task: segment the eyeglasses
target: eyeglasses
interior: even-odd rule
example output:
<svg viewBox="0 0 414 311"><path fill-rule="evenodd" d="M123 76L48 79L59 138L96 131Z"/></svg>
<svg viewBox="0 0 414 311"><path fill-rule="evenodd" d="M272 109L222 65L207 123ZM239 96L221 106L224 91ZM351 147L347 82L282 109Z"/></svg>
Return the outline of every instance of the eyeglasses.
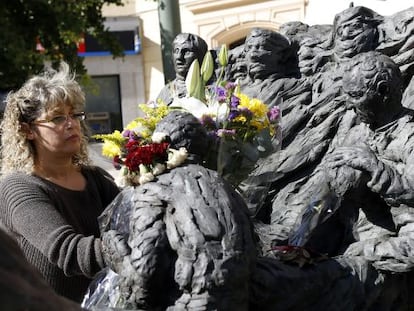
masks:
<svg viewBox="0 0 414 311"><path fill-rule="evenodd" d="M40 120L36 120L33 122L34 124L39 123L52 123L56 125L61 125L65 123L69 120L69 118L76 121L81 121L85 120L86 117L85 112L78 112L76 113L71 114L67 115L60 115L45 119Z"/></svg>

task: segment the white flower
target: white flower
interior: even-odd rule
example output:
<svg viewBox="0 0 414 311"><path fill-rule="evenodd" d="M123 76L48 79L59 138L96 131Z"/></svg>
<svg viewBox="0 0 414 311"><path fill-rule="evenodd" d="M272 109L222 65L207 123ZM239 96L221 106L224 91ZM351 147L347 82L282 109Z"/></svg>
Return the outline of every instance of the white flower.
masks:
<svg viewBox="0 0 414 311"><path fill-rule="evenodd" d="M143 164L139 164L139 174L142 175L149 172L148 168Z"/></svg>
<svg viewBox="0 0 414 311"><path fill-rule="evenodd" d="M208 114L216 117L216 121L223 123L226 119L227 120L229 112L229 108L227 104L225 103L220 103L216 101L208 107L207 115Z"/></svg>
<svg viewBox="0 0 414 311"><path fill-rule="evenodd" d="M138 180L139 184L143 184L151 181L154 180L155 177L154 177L153 173L149 172L147 173L141 174L140 173L139 178Z"/></svg>
<svg viewBox="0 0 414 311"><path fill-rule="evenodd" d="M119 186L117 187L123 188L127 186L127 183L125 179L125 176L121 175L118 175L115 179L115 183Z"/></svg>
<svg viewBox="0 0 414 311"><path fill-rule="evenodd" d="M186 110L192 114L197 118L201 118L203 115L208 113L208 109L207 105L198 99L194 97L185 97L183 98L175 98L170 107L173 108L181 108Z"/></svg>
<svg viewBox="0 0 414 311"><path fill-rule="evenodd" d="M153 169L152 170L152 174L155 176L162 174L166 169L166 165L161 163L156 163Z"/></svg>
<svg viewBox="0 0 414 311"><path fill-rule="evenodd" d="M140 164L139 167L139 172L138 183L141 184L152 181L155 178L152 172L150 172L146 166L142 164Z"/></svg>
<svg viewBox="0 0 414 311"><path fill-rule="evenodd" d="M167 168L170 169L171 169L178 166L184 162L187 159L188 155L187 150L183 147L182 147L178 150L170 148L169 151L167 164Z"/></svg>
<svg viewBox="0 0 414 311"><path fill-rule="evenodd" d="M160 143L164 141L167 136L167 134L162 132L154 132L151 139L152 141L152 142L156 143Z"/></svg>
<svg viewBox="0 0 414 311"><path fill-rule="evenodd" d="M138 123L136 127L134 127L131 131L135 133L143 133L148 132L150 131L148 127L143 125L144 124Z"/></svg>

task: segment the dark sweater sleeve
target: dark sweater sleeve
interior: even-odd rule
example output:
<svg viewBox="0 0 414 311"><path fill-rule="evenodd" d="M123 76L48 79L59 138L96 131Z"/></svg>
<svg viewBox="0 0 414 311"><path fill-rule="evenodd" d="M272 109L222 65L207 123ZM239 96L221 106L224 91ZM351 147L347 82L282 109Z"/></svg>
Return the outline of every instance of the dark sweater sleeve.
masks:
<svg viewBox="0 0 414 311"><path fill-rule="evenodd" d="M35 177L22 174L17 174L4 177L0 185L1 218L4 224L18 240L25 240L30 244L41 252L51 263L55 264L64 271L65 275L84 275L91 278L100 268L104 267L104 262L101 253L101 240L92 236L85 236L76 232L67 222L56 209L50 197L47 193L47 188L39 181Z"/></svg>

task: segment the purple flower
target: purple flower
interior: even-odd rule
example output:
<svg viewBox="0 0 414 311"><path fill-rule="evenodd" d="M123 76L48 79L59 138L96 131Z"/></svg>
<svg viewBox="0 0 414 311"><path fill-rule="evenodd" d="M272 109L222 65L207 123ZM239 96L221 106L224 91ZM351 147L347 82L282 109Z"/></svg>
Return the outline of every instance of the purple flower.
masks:
<svg viewBox="0 0 414 311"><path fill-rule="evenodd" d="M279 106L274 106L268 111L267 115L270 121L273 122L277 120L279 118L280 114L280 110Z"/></svg>
<svg viewBox="0 0 414 311"><path fill-rule="evenodd" d="M253 115L252 111L245 107L244 107L240 109L240 113L248 119L250 119L254 116Z"/></svg>
<svg viewBox="0 0 414 311"><path fill-rule="evenodd" d="M230 99L230 107L233 108L237 108L237 106L238 106L240 102L240 98L234 95L232 95Z"/></svg>
<svg viewBox="0 0 414 311"><path fill-rule="evenodd" d="M229 90L233 91L235 89L236 85L236 83L232 82L227 82L225 86L226 89Z"/></svg>
<svg viewBox="0 0 414 311"><path fill-rule="evenodd" d="M235 136L236 134L236 130L232 129L219 129L217 132L217 136L221 137L228 136Z"/></svg>
<svg viewBox="0 0 414 311"><path fill-rule="evenodd" d="M213 118L209 115L203 115L200 120L201 123L204 127L209 128L216 128L216 124Z"/></svg>
<svg viewBox="0 0 414 311"><path fill-rule="evenodd" d="M236 109L231 109L229 113L228 118L230 121L235 119L236 117L240 115L240 111Z"/></svg>
<svg viewBox="0 0 414 311"><path fill-rule="evenodd" d="M130 138L132 132L128 129L126 129L122 132L122 136L126 138Z"/></svg>
<svg viewBox="0 0 414 311"><path fill-rule="evenodd" d="M216 90L217 98L218 102L222 103L223 101L224 103L227 98L227 94L226 90L222 87L217 87Z"/></svg>
<svg viewBox="0 0 414 311"><path fill-rule="evenodd" d="M218 135L217 130L210 130L212 131L207 131L207 135L210 139L214 140L218 139Z"/></svg>

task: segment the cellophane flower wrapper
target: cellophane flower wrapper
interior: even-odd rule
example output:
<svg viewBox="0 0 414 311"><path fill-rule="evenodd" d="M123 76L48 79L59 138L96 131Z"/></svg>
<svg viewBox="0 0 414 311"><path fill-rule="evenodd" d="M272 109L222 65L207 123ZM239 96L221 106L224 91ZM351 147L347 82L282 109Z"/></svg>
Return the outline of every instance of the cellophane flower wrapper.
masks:
<svg viewBox="0 0 414 311"><path fill-rule="evenodd" d="M267 167L264 163L270 156L274 161L281 147L281 138L273 137L273 148L265 152L267 153L254 150L256 157L253 161L251 155L253 153L253 149L257 149L257 144L248 143L249 147L244 146L241 148L235 161L229 165L230 169L226 172L225 178L229 180L236 185L236 188L244 199L253 218L261 209L264 205L272 184L277 174L273 171L267 171ZM223 154L218 157L221 159L225 158L226 162L231 160ZM223 147L221 150L226 151ZM249 155L245 153L249 151Z"/></svg>
<svg viewBox="0 0 414 311"><path fill-rule="evenodd" d="M210 153L216 155L216 168L219 174L237 188L240 183L248 178L251 172L256 171L256 176L263 175L257 168L259 160L267 157L280 149L282 139L280 122L281 118L280 106L281 98L275 101L274 105L270 106L256 98L251 97L242 93L237 81L227 81L223 79L228 61L228 50L223 44L216 59L221 67L220 75L212 83L208 85L213 72L214 64L210 52L206 53L201 68L197 60L192 63L186 78L187 96L183 98L176 98L170 107L187 110L199 119L206 128L211 137L216 137L216 145Z"/></svg>
<svg viewBox="0 0 414 311"><path fill-rule="evenodd" d="M250 141L245 141L238 137L224 137L220 139L217 158L217 170L223 177L237 187L244 181L246 181L250 178L253 180L264 176L264 172L260 170L260 160L266 158L272 154L278 152L281 147L281 136L279 132L277 134L271 135L269 130L265 129L257 133L258 134Z"/></svg>
<svg viewBox="0 0 414 311"><path fill-rule="evenodd" d="M275 106L266 106L265 110L267 115L264 121L262 121L265 126L261 128L249 128L250 136L236 135L224 135L220 138L217 156L217 171L236 188L244 198L252 215L256 214L264 204L267 195L272 183L276 178L277 173L273 169L269 171L269 167L274 168L274 165L268 165L268 162L277 163L278 159L278 155L281 148L283 135L281 127L282 115L280 108L281 99L278 99ZM258 100L249 98L249 100L254 102ZM266 104L259 102L259 106ZM242 100L246 97L241 95ZM254 120L254 113L251 120Z"/></svg>
<svg viewBox="0 0 414 311"><path fill-rule="evenodd" d="M119 276L115 272L108 268L105 268L98 273L95 277L93 281L90 285L84 297L82 302L81 307L90 310L102 311L111 310L116 310L107 306L111 305L111 300L116 299L116 293L115 289Z"/></svg>
<svg viewBox="0 0 414 311"><path fill-rule="evenodd" d="M342 201L342 196L337 195L330 185L330 183L328 175L324 173L320 173L318 183L313 185L313 191L311 192L316 194L310 198L308 203L304 208L302 212L297 219L289 236L288 241L289 245L300 247L305 247L316 227L324 222L335 214Z"/></svg>

